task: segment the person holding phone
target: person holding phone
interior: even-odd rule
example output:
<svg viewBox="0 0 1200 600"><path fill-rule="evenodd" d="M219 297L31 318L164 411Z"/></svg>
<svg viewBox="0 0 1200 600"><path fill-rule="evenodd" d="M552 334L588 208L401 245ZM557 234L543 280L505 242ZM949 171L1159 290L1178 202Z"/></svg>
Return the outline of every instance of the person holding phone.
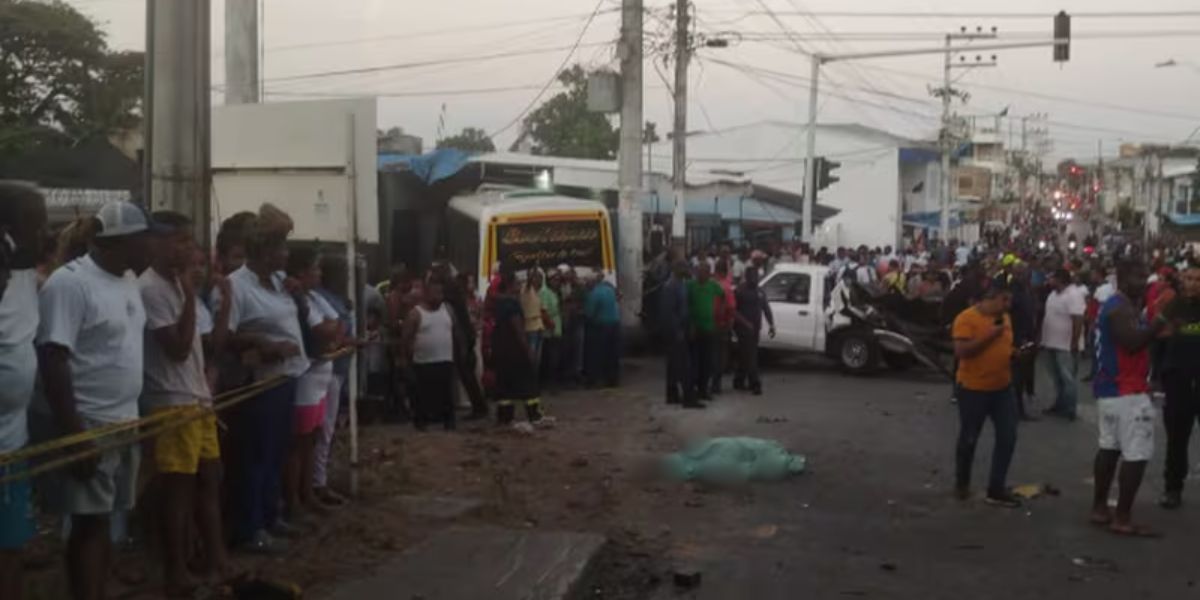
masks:
<svg viewBox="0 0 1200 600"><path fill-rule="evenodd" d="M995 429L995 444L985 501L991 505L1016 509L1022 504L1007 488L1007 474L1015 448L1017 432L1018 410L1011 386L1011 361L1013 354L1013 335L1011 322L1007 315L1013 294L1003 282L997 282L984 290L980 300L959 314L953 322L952 333L958 365L956 376L960 428L956 451L956 496L961 500L970 499L970 480L976 446L984 424L990 417Z"/></svg>

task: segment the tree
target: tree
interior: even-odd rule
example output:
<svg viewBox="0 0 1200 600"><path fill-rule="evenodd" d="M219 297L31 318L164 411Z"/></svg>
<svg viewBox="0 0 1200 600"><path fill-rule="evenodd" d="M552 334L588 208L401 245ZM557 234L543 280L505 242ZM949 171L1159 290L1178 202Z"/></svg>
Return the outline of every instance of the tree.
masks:
<svg viewBox="0 0 1200 600"><path fill-rule="evenodd" d="M46 143L76 143L93 136L135 126L141 121L141 97L143 89L143 54L136 52L115 52L111 50L97 24L62 1L0 0L0 154L13 154Z"/></svg>
<svg viewBox="0 0 1200 600"><path fill-rule="evenodd" d="M492 140L483 129L472 127L466 127L459 134L448 137L438 141L437 148L454 148L470 154L486 153L496 151Z"/></svg>
<svg viewBox="0 0 1200 600"><path fill-rule="evenodd" d="M559 73L558 80L566 89L545 102L527 116L524 120L522 137L528 137L533 144L533 154L592 159L612 159L616 157L619 141L619 134L604 114L589 111L587 105L587 81L589 73L578 64Z"/></svg>

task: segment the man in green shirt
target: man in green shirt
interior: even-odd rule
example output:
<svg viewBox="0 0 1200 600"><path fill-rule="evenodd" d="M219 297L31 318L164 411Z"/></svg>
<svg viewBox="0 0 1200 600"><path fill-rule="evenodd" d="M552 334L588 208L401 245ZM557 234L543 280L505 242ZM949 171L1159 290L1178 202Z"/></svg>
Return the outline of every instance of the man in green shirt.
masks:
<svg viewBox="0 0 1200 600"><path fill-rule="evenodd" d="M711 278L711 267L703 261L696 267L696 277L688 282L689 311L691 322L693 361L695 372L695 382L698 400L710 400L711 384L719 373L715 372L719 338L717 332L715 311L719 302L724 302L724 291L720 284Z"/></svg>
<svg viewBox="0 0 1200 600"><path fill-rule="evenodd" d="M561 342L563 334L563 321L560 298L562 283L562 278L559 271L551 271L547 283L539 291L543 312L549 320L547 328L544 332L542 362L539 372L543 383L557 381L561 374Z"/></svg>

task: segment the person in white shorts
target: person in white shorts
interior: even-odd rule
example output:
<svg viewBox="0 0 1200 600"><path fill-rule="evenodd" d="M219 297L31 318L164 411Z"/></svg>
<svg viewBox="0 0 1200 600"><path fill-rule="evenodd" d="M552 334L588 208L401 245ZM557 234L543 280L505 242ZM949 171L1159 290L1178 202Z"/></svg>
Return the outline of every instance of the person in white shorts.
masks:
<svg viewBox="0 0 1200 600"><path fill-rule="evenodd" d="M1149 528L1131 523L1131 510L1148 462L1153 454L1156 411L1149 397L1149 345L1166 323L1159 317L1151 327L1140 321L1140 302L1144 293L1146 279L1145 266L1129 262L1118 268L1118 292L1108 299L1101 308L1097 320L1097 367L1092 386L1099 413L1099 449L1094 462L1095 486L1091 522L1116 534L1145 537L1158 535ZM1114 478L1118 479L1119 496L1115 514L1108 506L1109 491Z"/></svg>
<svg viewBox="0 0 1200 600"><path fill-rule="evenodd" d="M55 270L39 293L40 321L36 338L45 399L35 412L46 417L43 432L47 438L77 434L107 425L136 420L139 416L138 400L143 388L143 335L146 319L136 274L146 269L152 221L142 208L128 202L111 202L101 207L92 224L95 230L89 253ZM139 461L139 446L126 436L110 434L103 441L91 440L69 448L73 453L105 446L115 446L48 474L40 482L43 499L51 512L72 517L66 555L68 582L73 598L102 598L109 573L111 513L133 509Z"/></svg>

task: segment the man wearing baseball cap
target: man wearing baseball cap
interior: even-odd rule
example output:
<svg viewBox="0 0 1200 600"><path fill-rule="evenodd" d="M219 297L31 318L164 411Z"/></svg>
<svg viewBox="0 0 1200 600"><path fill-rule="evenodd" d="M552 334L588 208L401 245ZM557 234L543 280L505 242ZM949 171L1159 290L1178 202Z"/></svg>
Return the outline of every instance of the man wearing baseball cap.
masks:
<svg viewBox="0 0 1200 600"><path fill-rule="evenodd" d="M92 222L94 234L87 254L56 269L39 293L40 320L36 340L47 411L43 430L50 439L139 418L138 403L143 381L143 334L146 318L136 276L148 265L148 234L157 229L143 208L128 202L113 202L103 205ZM111 512L133 508L139 459L139 446L129 443L88 457L45 476L43 495L49 510L72 517L66 557L69 584L73 598L103 598L111 549L109 526ZM70 447L72 453L95 449L98 443L93 440ZM120 442L119 435L106 438L105 445Z"/></svg>

